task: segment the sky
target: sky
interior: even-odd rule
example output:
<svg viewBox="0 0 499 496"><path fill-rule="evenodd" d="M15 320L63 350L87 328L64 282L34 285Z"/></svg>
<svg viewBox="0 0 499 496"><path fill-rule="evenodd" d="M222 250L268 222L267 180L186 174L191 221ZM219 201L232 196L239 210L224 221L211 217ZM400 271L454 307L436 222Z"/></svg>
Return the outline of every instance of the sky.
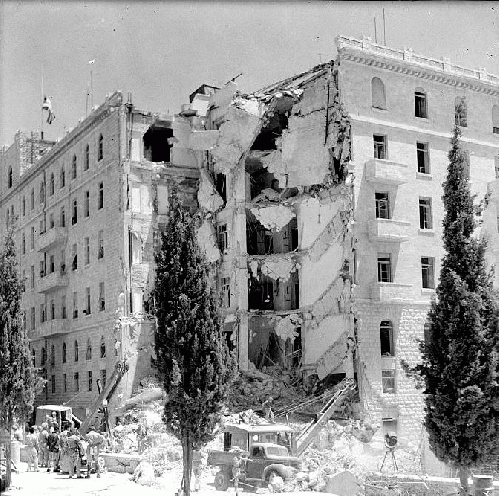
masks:
<svg viewBox="0 0 499 496"><path fill-rule="evenodd" d="M378 43L383 44L383 10L385 15L386 46L398 49L411 46L415 53L435 58L448 57L452 63L471 68L485 67L489 73L499 75L499 2L356 2L316 1L268 2L230 1L136 2L21 1L0 0L0 146L11 144L18 129L28 132L41 129L43 94L50 98L56 119L51 125L43 124L45 138L56 140L85 117L88 87L92 84L93 92L87 103L101 104L107 95L118 89L131 94L134 105L141 110L176 113L192 92L203 83L220 86L241 73L236 81L243 92L251 92L336 57L335 36L342 35L359 39L366 35L374 38L374 18L377 26Z"/></svg>

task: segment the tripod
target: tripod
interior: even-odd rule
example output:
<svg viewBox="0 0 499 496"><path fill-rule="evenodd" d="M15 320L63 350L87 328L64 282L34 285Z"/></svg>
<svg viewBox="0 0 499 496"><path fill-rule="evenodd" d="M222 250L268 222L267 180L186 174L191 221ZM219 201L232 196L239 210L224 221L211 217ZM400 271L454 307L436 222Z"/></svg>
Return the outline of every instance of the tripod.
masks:
<svg viewBox="0 0 499 496"><path fill-rule="evenodd" d="M391 455L392 463L396 470L398 471L398 467L396 461L395 454L394 449L395 451L395 446L387 446L386 449L382 464L381 465L380 471L382 470L387 457L390 452Z"/></svg>

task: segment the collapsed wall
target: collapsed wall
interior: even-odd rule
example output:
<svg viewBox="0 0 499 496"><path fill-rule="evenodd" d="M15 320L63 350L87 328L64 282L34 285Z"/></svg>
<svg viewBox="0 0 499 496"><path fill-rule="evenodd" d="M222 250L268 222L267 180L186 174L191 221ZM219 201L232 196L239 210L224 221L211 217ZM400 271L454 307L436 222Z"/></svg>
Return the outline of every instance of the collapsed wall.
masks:
<svg viewBox="0 0 499 496"><path fill-rule="evenodd" d="M297 371L302 376L316 375L321 379L332 373L353 376L353 352L355 347L351 301L351 277L353 201L348 168L350 157L350 121L340 102L335 64L330 62L249 95L242 95L232 82L211 96L207 118L208 130L191 134L191 144L198 150L209 151L206 167L201 173L198 199L204 222L198 234L210 261L217 264L218 279L223 291L231 340L237 348L241 368L249 368L252 364L260 369L277 366Z"/></svg>

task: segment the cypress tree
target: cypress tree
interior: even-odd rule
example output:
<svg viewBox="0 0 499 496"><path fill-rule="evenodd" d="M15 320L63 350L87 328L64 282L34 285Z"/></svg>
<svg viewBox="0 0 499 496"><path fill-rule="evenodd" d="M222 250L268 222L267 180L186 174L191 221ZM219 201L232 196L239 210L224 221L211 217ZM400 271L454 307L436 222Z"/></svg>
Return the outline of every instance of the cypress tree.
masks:
<svg viewBox="0 0 499 496"><path fill-rule="evenodd" d="M0 254L0 428L10 435L12 427L15 421L24 421L32 412L35 396L35 373L31 361L30 352L20 304L24 285L24 281L20 280L12 226L4 239L4 245ZM11 454L10 443L6 443L6 485L9 486L11 482Z"/></svg>
<svg viewBox="0 0 499 496"><path fill-rule="evenodd" d="M212 438L214 430L221 417L221 411L226 398L234 370L234 362L223 337L223 322L220 312L219 298L210 280L210 267L197 243L194 220L180 204L176 185L172 182L170 186L169 217L165 231L161 234L160 245L155 253L156 271L155 285L152 294L152 308L156 320L155 343L157 372L167 394L167 400L162 418L167 427L182 443L183 455L183 478L182 485L185 495L189 496L193 449L198 449Z"/></svg>
<svg viewBox="0 0 499 496"><path fill-rule="evenodd" d="M475 228L474 207L469 185L469 164L460 142L460 128L455 126L448 157L449 162L443 197L445 211L443 240L445 249L438 287L428 315L428 332L421 346L423 362L416 368L423 380L425 388L425 424L429 437L430 447L438 459L454 466L458 469L463 494L468 494L468 476L470 468L483 463L486 456L499 441L498 364L498 307L493 295L491 274L487 271L484 257L486 242L473 236Z"/></svg>

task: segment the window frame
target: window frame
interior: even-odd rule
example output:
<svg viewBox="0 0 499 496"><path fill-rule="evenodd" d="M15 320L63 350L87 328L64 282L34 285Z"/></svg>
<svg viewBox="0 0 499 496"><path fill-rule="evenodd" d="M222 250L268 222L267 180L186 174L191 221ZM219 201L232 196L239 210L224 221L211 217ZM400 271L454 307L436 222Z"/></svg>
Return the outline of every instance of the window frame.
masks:
<svg viewBox="0 0 499 496"><path fill-rule="evenodd" d="M416 141L417 162L418 172L420 174L430 174L430 167L429 146L429 142L424 142Z"/></svg>
<svg viewBox="0 0 499 496"><path fill-rule="evenodd" d="M375 213L376 219L391 219L391 213L390 196L389 192L385 192L375 191ZM381 195L385 195L387 198L381 198ZM383 215L381 214L386 213Z"/></svg>
<svg viewBox="0 0 499 496"><path fill-rule="evenodd" d="M428 96L426 91L422 88L416 88L414 92L414 114L416 118L428 119Z"/></svg>
<svg viewBox="0 0 499 496"><path fill-rule="evenodd" d="M419 226L420 230L428 231L433 229L432 208L432 201L431 197L419 197Z"/></svg>
<svg viewBox="0 0 499 496"><path fill-rule="evenodd" d="M377 255L377 261L378 283L389 283L393 282L393 276L392 255L391 253L383 252L379 252Z"/></svg>
<svg viewBox="0 0 499 496"><path fill-rule="evenodd" d="M388 370L383 369L381 374L382 384L382 390L383 394L396 394L396 377L395 370L392 369Z"/></svg>
<svg viewBox="0 0 499 496"><path fill-rule="evenodd" d="M422 289L435 289L435 257L423 256L421 258L421 265Z"/></svg>
<svg viewBox="0 0 499 496"><path fill-rule="evenodd" d="M379 330L380 334L380 352L382 357L395 357L394 334L394 329L393 324L391 320L384 320L380 322Z"/></svg>
<svg viewBox="0 0 499 496"><path fill-rule="evenodd" d="M388 144L387 135L373 133L374 158L378 160L388 160Z"/></svg>

